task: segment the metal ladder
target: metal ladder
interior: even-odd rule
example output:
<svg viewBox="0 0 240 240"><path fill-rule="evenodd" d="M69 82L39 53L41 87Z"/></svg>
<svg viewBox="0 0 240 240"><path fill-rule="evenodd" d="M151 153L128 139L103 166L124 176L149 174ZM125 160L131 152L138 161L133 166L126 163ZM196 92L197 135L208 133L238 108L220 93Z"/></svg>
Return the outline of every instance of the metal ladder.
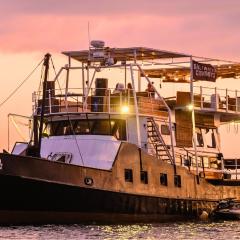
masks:
<svg viewBox="0 0 240 240"><path fill-rule="evenodd" d="M171 161L169 162L173 163L173 158L169 150L169 147L166 145L157 125L153 118L151 117L152 118L147 118L147 132L150 142L154 147L156 154L157 158L158 158L165 161Z"/></svg>

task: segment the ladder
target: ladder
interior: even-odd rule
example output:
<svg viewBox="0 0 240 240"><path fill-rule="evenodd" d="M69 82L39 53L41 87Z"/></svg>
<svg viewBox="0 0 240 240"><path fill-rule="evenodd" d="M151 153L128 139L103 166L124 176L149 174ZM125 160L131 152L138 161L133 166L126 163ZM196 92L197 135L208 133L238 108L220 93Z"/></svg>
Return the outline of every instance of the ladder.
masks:
<svg viewBox="0 0 240 240"><path fill-rule="evenodd" d="M159 130L158 126L152 117L148 118L147 119L147 132L150 142L154 147L156 154L157 158L166 161L170 161L171 163L175 162L173 160L173 158L169 150L169 146L166 145L162 136Z"/></svg>

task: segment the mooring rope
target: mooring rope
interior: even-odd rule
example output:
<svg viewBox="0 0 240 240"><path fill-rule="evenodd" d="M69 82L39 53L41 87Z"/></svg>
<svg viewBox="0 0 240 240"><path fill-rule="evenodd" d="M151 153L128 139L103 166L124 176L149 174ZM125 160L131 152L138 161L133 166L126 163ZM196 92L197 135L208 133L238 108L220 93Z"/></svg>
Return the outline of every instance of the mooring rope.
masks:
<svg viewBox="0 0 240 240"><path fill-rule="evenodd" d="M17 88L14 89L8 96L9 97L7 97L0 103L0 107L1 107L15 94L22 86L32 75L41 64L42 63L44 59L42 59L37 65L27 76L17 87Z"/></svg>

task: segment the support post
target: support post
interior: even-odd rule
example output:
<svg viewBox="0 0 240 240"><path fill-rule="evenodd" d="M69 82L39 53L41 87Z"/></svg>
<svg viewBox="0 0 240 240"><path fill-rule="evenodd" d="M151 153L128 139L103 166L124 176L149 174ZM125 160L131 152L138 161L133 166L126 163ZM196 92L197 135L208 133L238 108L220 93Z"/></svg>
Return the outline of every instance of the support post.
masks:
<svg viewBox="0 0 240 240"><path fill-rule="evenodd" d="M195 154L196 170L197 182L199 185L199 175L198 162L197 145L196 135L195 118L194 100L193 79L193 60L191 55L190 60L190 90L191 96L192 114L192 132L193 145Z"/></svg>
<svg viewBox="0 0 240 240"><path fill-rule="evenodd" d="M138 91L141 92L141 73L138 69Z"/></svg>
<svg viewBox="0 0 240 240"><path fill-rule="evenodd" d="M203 97L202 86L200 86L200 99L201 105L201 109L203 109Z"/></svg>
<svg viewBox="0 0 240 240"><path fill-rule="evenodd" d="M236 102L235 106L236 108L235 109L237 113L238 111L238 92L239 91L235 90L235 104Z"/></svg>
<svg viewBox="0 0 240 240"><path fill-rule="evenodd" d="M47 82L49 67L49 61L51 56L48 52L45 56L44 61L45 70L44 75L43 88L43 92L41 108L40 123L39 130L38 145L36 154L39 158L40 157L41 145L42 136L43 126L44 116L45 108L46 96Z"/></svg>
<svg viewBox="0 0 240 240"><path fill-rule="evenodd" d="M10 126L9 117L9 113L8 116L8 149L7 147L9 153L10 147Z"/></svg>
<svg viewBox="0 0 240 240"><path fill-rule="evenodd" d="M214 92L215 96L215 111L218 111L219 105L219 97L217 93L217 88L215 87L214 91L215 89L215 94Z"/></svg>
<svg viewBox="0 0 240 240"><path fill-rule="evenodd" d="M69 64L66 70L67 70L66 80L65 93L65 107L67 110L68 112L68 102L67 104L68 93L69 79Z"/></svg>
<svg viewBox="0 0 240 240"><path fill-rule="evenodd" d="M133 90L134 102L135 111L136 119L137 135L137 140L139 148L141 148L141 139L140 128L139 117L138 106L136 92L134 78L132 64L130 66L131 77Z"/></svg>
<svg viewBox="0 0 240 240"><path fill-rule="evenodd" d="M226 100L226 112L228 112L228 111L229 105L228 107L229 103L228 105L229 101L228 94L228 89L226 89L226 98L225 96Z"/></svg>
<svg viewBox="0 0 240 240"><path fill-rule="evenodd" d="M84 63L82 63L82 70L81 68L82 72L82 89L83 87L82 92L83 92L82 103L84 103L85 103L85 97L86 93L85 84L85 80L84 67ZM82 106L82 111L85 112L85 108L84 104Z"/></svg>

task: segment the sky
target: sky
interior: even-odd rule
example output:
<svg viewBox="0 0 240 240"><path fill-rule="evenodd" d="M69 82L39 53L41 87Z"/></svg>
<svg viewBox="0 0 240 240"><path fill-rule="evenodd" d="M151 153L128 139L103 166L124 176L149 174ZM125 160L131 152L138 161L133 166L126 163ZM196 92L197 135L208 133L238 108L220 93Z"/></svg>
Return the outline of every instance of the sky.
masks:
<svg viewBox="0 0 240 240"><path fill-rule="evenodd" d="M239 29L240 15L240 0L173 0L169 1L157 0L123 0L119 1L105 0L90 0L86 1L78 0L0 0L0 104L38 63L46 52L51 52L57 69L65 63L65 59L60 53L65 50L79 50L88 48L88 22L90 26L90 39L100 39L105 41L108 46L115 47L121 47L142 46L187 53L195 55L240 61L240 33ZM36 74L6 103L0 107L0 149L7 148L7 116L9 112L27 115L31 115L31 104L32 92L37 89L40 76Z"/></svg>

